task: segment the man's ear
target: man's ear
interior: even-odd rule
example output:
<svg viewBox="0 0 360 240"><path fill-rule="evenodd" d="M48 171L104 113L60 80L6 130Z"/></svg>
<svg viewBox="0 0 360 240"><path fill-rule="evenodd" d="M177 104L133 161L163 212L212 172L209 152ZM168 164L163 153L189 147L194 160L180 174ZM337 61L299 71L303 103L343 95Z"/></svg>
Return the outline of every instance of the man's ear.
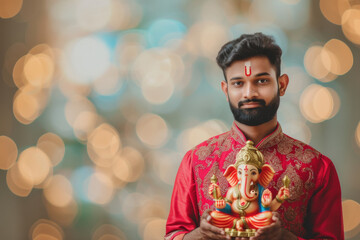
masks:
<svg viewBox="0 0 360 240"><path fill-rule="evenodd" d="M221 88L224 93L226 97L227 101L229 101L228 92L228 83L226 81L222 81L221 84Z"/></svg>
<svg viewBox="0 0 360 240"><path fill-rule="evenodd" d="M283 96L285 93L289 82L289 78L287 74L284 74L279 77L278 82L279 92L280 96Z"/></svg>

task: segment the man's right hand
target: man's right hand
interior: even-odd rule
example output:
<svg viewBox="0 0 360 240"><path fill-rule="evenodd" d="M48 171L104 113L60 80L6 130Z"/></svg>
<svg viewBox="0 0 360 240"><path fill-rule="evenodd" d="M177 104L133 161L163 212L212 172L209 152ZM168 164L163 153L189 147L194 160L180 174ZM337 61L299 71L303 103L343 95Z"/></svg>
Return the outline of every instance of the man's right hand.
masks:
<svg viewBox="0 0 360 240"><path fill-rule="evenodd" d="M195 229L191 232L185 235L183 239L186 240L222 240L231 239L231 237L226 235L224 229L219 228L214 226L210 224L211 218L210 214L211 210L207 209L203 214L201 218L200 225L201 226Z"/></svg>

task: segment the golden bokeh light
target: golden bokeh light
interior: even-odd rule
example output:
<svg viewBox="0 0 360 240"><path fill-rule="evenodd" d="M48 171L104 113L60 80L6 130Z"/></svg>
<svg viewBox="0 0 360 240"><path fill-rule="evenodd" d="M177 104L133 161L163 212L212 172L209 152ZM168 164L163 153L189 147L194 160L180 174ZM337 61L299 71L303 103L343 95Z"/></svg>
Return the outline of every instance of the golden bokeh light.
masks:
<svg viewBox="0 0 360 240"><path fill-rule="evenodd" d="M54 73L54 63L52 59L47 55L42 53L34 55L28 54L28 57L24 65L24 75L27 80L27 82L34 86L39 87L49 87Z"/></svg>
<svg viewBox="0 0 360 240"><path fill-rule="evenodd" d="M83 84L72 82L68 79L66 78L62 78L58 83L59 88L63 95L70 99L76 98L80 96L85 97L89 95L92 89L90 85Z"/></svg>
<svg viewBox="0 0 360 240"><path fill-rule="evenodd" d="M120 229L113 225L109 224L103 224L95 230L93 234L91 239L94 240L126 240L126 238L124 234Z"/></svg>
<svg viewBox="0 0 360 240"><path fill-rule="evenodd" d="M90 111L81 111L76 117L74 121L73 126L74 133L77 138L82 141L87 141L88 138L90 134L97 126L101 124L103 120L102 119L97 113Z"/></svg>
<svg viewBox="0 0 360 240"><path fill-rule="evenodd" d="M1 5L0 12L0 18L5 18L3 19L11 18L18 14L20 11L23 5L23 0L0 0L0 7Z"/></svg>
<svg viewBox="0 0 360 240"><path fill-rule="evenodd" d="M69 124L69 125L73 127L75 121L79 115L80 114L85 111L90 112L96 112L96 108L95 107L91 101L85 97L79 96L73 96L67 103L65 107L65 115L66 119Z"/></svg>
<svg viewBox="0 0 360 240"><path fill-rule="evenodd" d="M122 84L122 82L119 70L115 66L111 65L104 75L97 79L93 82L93 89L98 93L106 96L115 94L121 88Z"/></svg>
<svg viewBox="0 0 360 240"><path fill-rule="evenodd" d="M53 205L49 202L45 200L45 205L49 218L56 222L62 226L70 226L74 221L74 220L78 213L78 206L76 201L72 198L72 199L69 204L63 207L58 207Z"/></svg>
<svg viewBox="0 0 360 240"><path fill-rule="evenodd" d="M19 156L18 163L19 171L23 178L30 184L34 185L38 185L42 183L47 177L51 173L51 169L52 165L47 154L40 149L36 147L31 147L24 150Z"/></svg>
<svg viewBox="0 0 360 240"><path fill-rule="evenodd" d="M352 42L356 44L360 44L360 9L358 8L352 8L354 9L350 9L346 10L342 16L341 22L342 26L342 30L345 36Z"/></svg>
<svg viewBox="0 0 360 240"><path fill-rule="evenodd" d="M111 3L112 4L111 8L111 12L110 19L108 23L107 28L108 28L115 31L118 30L123 30L127 29L134 28L139 24L142 18L142 9L140 5L135 1L125 0L118 1L112 0Z"/></svg>
<svg viewBox="0 0 360 240"><path fill-rule="evenodd" d="M110 19L111 13L111 0L81 0L75 2L74 6L76 10L76 19L79 26L85 30L90 31L96 31L102 29L106 26Z"/></svg>
<svg viewBox="0 0 360 240"><path fill-rule="evenodd" d="M322 61L326 69L332 73L338 75L342 75L346 73L350 70L353 65L353 55L349 47L343 42L337 39L330 39L324 46L322 50L321 55Z"/></svg>
<svg viewBox="0 0 360 240"><path fill-rule="evenodd" d="M34 223L30 229L29 234L33 240L38 239L38 240L53 239L60 240L64 239L64 233L62 229L59 225L54 222L47 219L40 219Z"/></svg>
<svg viewBox="0 0 360 240"><path fill-rule="evenodd" d="M109 203L112 199L114 195L114 185L110 178L106 175L101 172L95 172L88 180L87 194L90 201L97 204L101 204L101 205Z"/></svg>
<svg viewBox="0 0 360 240"><path fill-rule="evenodd" d="M360 122L359 122L356 129L355 134L355 139L358 146L360 147Z"/></svg>
<svg viewBox="0 0 360 240"><path fill-rule="evenodd" d="M59 164L62 160L64 156L65 152L65 145L62 139L58 135L49 132L44 134L38 139L37 143L37 147L47 154L50 160L51 160L52 166L55 166Z"/></svg>
<svg viewBox="0 0 360 240"><path fill-rule="evenodd" d="M18 155L18 149L16 143L10 138L6 136L0 136L0 169L7 170L12 167L15 163Z"/></svg>
<svg viewBox="0 0 360 240"><path fill-rule="evenodd" d="M126 147L122 149L122 150L116 158L115 161L113 168L113 173L115 177L122 181L127 182L134 182L138 180L142 175L144 171L145 165L144 159L140 152L133 148L129 147Z"/></svg>
<svg viewBox="0 0 360 240"><path fill-rule="evenodd" d="M20 88L27 84L27 81L24 74L24 66L28 57L28 55L24 55L17 60L13 68L13 72L12 73L14 84L19 88Z"/></svg>
<svg viewBox="0 0 360 240"><path fill-rule="evenodd" d="M72 186L70 182L65 176L61 175L55 175L47 182L46 187L44 187L43 193L46 200L53 205L57 207L64 207L68 205L69 205L73 198L73 190Z"/></svg>
<svg viewBox="0 0 360 240"><path fill-rule="evenodd" d="M211 137L218 135L229 130L229 126L228 128L225 123L220 120L214 119L212 119L198 125L192 128L188 129L181 133L177 141L177 145L180 151L184 153L185 152L204 141Z"/></svg>
<svg viewBox="0 0 360 240"><path fill-rule="evenodd" d="M351 8L351 6L349 2L349 0L320 0L319 5L320 5L320 9L325 18L332 23L337 25L341 25L341 19L343 14L346 10Z"/></svg>
<svg viewBox="0 0 360 240"><path fill-rule="evenodd" d="M144 230L143 239L146 240L155 240L162 239L165 234L165 230L164 226L166 225L166 221L165 219L155 218L147 223Z"/></svg>
<svg viewBox="0 0 360 240"><path fill-rule="evenodd" d="M16 195L21 197L25 197L29 195L32 190L33 186L33 185L26 180L19 171L18 165L16 162L7 172L6 179L7 185L11 192Z"/></svg>
<svg viewBox="0 0 360 240"><path fill-rule="evenodd" d="M148 79L148 80L142 82L141 86L142 92L142 93L147 101L153 104L162 104L169 100L173 93L175 88L175 86L173 82L169 80L170 81L165 81L159 82Z"/></svg>
<svg viewBox="0 0 360 240"><path fill-rule="evenodd" d="M306 119L314 123L318 123L329 119L333 117L338 111L340 107L340 99L335 91L331 89L320 86L321 85L312 84L304 90L301 96L300 101L300 108L301 112Z"/></svg>
<svg viewBox="0 0 360 240"><path fill-rule="evenodd" d="M141 141L149 147L153 148L157 148L161 147L167 142L169 134L169 130L166 123L164 119L159 116L155 114L145 114L137 121L136 126L136 131L137 135Z"/></svg>
<svg viewBox="0 0 360 240"><path fill-rule="evenodd" d="M113 127L107 123L103 123L95 129L90 135L88 139L87 148L88 154L94 163L98 163L98 159L106 159L113 158L121 148L121 142L119 134L117 130Z"/></svg>
<svg viewBox="0 0 360 240"><path fill-rule="evenodd" d="M304 64L305 68L307 71L311 76L320 80L326 78L330 71L325 67L323 62L322 59L321 54L323 50L323 47L319 46L311 46L306 52L304 58Z"/></svg>
<svg viewBox="0 0 360 240"><path fill-rule="evenodd" d="M360 223L360 204L353 200L346 200L342 202L343 215L344 227L344 231L347 232L348 232L355 229Z"/></svg>

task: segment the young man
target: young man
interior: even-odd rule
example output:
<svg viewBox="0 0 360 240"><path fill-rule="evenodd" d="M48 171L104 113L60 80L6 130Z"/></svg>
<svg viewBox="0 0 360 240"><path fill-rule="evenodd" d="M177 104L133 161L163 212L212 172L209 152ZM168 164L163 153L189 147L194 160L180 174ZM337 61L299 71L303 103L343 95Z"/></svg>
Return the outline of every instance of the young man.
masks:
<svg viewBox="0 0 360 240"><path fill-rule="evenodd" d="M282 204L273 217L274 222L270 225L258 230L255 237L249 238L254 240L265 239L333 239L340 240L344 239L342 216L340 184L335 168L331 160L311 147L284 134L277 120L276 114L281 97L285 94L289 79L286 74L280 75L280 68L282 51L272 38L261 33L257 33L249 35L244 35L224 45L218 54L217 63L223 70L225 81L221 82L221 87L228 101L235 120L230 131L211 138L187 152L179 168L173 191L170 213L167 222L165 239L231 239L225 235L224 230L211 225L210 220L209 209L214 209L213 200L208 191L212 174L216 174L223 197L230 185L223 174L227 167L235 162L235 156L248 140L252 140L257 148L262 152L265 161L273 167L276 172L273 179L268 188L274 197L282 185L282 179L286 175L291 179L290 190L290 198Z"/></svg>

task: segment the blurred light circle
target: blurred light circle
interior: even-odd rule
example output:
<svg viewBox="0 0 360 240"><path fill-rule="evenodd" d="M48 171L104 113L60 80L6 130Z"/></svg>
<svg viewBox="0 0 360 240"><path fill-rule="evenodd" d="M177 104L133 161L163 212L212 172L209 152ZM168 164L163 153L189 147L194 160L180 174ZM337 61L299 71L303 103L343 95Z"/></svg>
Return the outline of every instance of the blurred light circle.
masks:
<svg viewBox="0 0 360 240"><path fill-rule="evenodd" d="M24 66L28 57L28 55L24 55L17 60L13 68L12 76L13 78L14 84L19 88L23 87L27 82L26 78L24 74Z"/></svg>
<svg viewBox="0 0 360 240"><path fill-rule="evenodd" d="M142 175L144 171L145 167L145 162L140 152L135 149L131 147L125 147L116 158L113 167L112 166L114 176L118 179L124 182L134 182L138 180Z"/></svg>
<svg viewBox="0 0 360 240"><path fill-rule="evenodd" d="M147 101L153 104L162 104L168 101L172 95L175 87L173 82L171 80L158 82L154 80L147 79L147 80L142 82L141 86L142 92L144 96Z"/></svg>
<svg viewBox="0 0 360 240"><path fill-rule="evenodd" d="M80 140L85 141L87 141L88 137L93 130L102 122L102 118L96 113L91 111L81 111L76 117L73 124L73 128L75 136Z"/></svg>
<svg viewBox="0 0 360 240"><path fill-rule="evenodd" d="M23 0L0 0L0 7L1 5L0 12L0 18L5 18L3 19L11 18L18 14L20 11L23 5Z"/></svg>
<svg viewBox="0 0 360 240"><path fill-rule="evenodd" d="M360 223L360 204L357 202L353 200L346 200L342 202L343 215L344 225L344 231L347 232L352 230L356 228Z"/></svg>
<svg viewBox="0 0 360 240"><path fill-rule="evenodd" d="M358 146L360 147L360 122L359 122L356 129L355 134L355 139Z"/></svg>
<svg viewBox="0 0 360 240"><path fill-rule="evenodd" d="M321 52L322 54L323 47L319 46L311 46L306 52L304 58L304 62L305 68L309 74L313 77L318 79L322 79L326 77L329 73L329 70L325 67L321 57Z"/></svg>
<svg viewBox="0 0 360 240"><path fill-rule="evenodd" d="M211 24L201 25L205 28L201 29L201 30L199 38L199 43L198 43L202 53L205 57L207 57L212 60L216 58L218 52L222 45L228 41L229 39L229 34L225 26L215 23L209 23Z"/></svg>
<svg viewBox="0 0 360 240"><path fill-rule="evenodd" d="M64 237L64 233L62 229L59 225L54 222L47 219L40 219L34 223L31 227L29 233L31 237L31 239L45 239L51 239L62 240Z"/></svg>
<svg viewBox="0 0 360 240"><path fill-rule="evenodd" d="M112 4L111 9L111 14L110 19L107 25L107 28L114 31L118 30L122 30L134 28L141 22L142 16L143 15L142 10L142 6L137 3L136 1L126 0L112 0L111 3Z"/></svg>
<svg viewBox="0 0 360 240"><path fill-rule="evenodd" d="M95 129L90 135L88 139L87 148L88 153L90 158L94 161L97 157L102 158L110 158L114 157L121 147L121 142L120 137L117 130L113 127L107 123L103 123Z"/></svg>
<svg viewBox="0 0 360 240"><path fill-rule="evenodd" d="M92 202L98 204L105 204L109 203L112 199L114 194L114 188L113 183L110 178L106 175L100 172L94 172L94 174L90 176L88 180L88 184L87 189L88 199Z"/></svg>
<svg viewBox="0 0 360 240"><path fill-rule="evenodd" d="M350 70L353 65L353 55L349 47L343 42L337 39L330 39L324 46L322 50L321 55L322 61L326 69L330 71L332 73L338 75L342 75L346 73Z"/></svg>
<svg viewBox="0 0 360 240"><path fill-rule="evenodd" d="M301 141L308 144L310 143L312 135L311 132L310 128L303 122L302 121L292 120L293 121L288 121L281 125L281 126L283 129L288 135L300 140Z"/></svg>
<svg viewBox="0 0 360 240"><path fill-rule="evenodd" d="M37 143L37 147L47 154L50 160L51 160L52 166L55 166L59 164L62 160L64 156L65 152L65 145L62 139L57 135L49 132L44 134L38 139Z"/></svg>
<svg viewBox="0 0 360 240"><path fill-rule="evenodd" d="M341 25L341 19L343 14L346 10L351 8L351 6L348 0L320 0L319 5L320 5L320 9L325 18L329 21L334 24Z"/></svg>
<svg viewBox="0 0 360 240"><path fill-rule="evenodd" d="M74 124L79 115L83 112L96 112L96 108L95 107L91 101L85 97L79 96L74 96L66 103L65 110L65 115L66 119L70 126L74 127Z"/></svg>
<svg viewBox="0 0 360 240"><path fill-rule="evenodd" d="M28 83L29 83L34 86L39 87L49 87L54 73L54 64L53 60L47 55L42 53L41 54L31 55L29 54L24 66L24 75L26 78Z"/></svg>
<svg viewBox="0 0 360 240"><path fill-rule="evenodd" d="M25 180L31 184L38 185L42 183L46 178L50 172L51 164L48 156L40 149L36 147L31 147L26 149L20 154L18 162L19 171Z"/></svg>
<svg viewBox="0 0 360 240"><path fill-rule="evenodd" d="M112 7L112 0L80 0L75 2L76 13L76 17L78 25L85 30L92 31L103 29L108 23L110 19L111 15Z"/></svg>
<svg viewBox="0 0 360 240"><path fill-rule="evenodd" d="M21 197L25 197L29 195L33 187L33 184L28 182L22 175L19 171L18 165L16 162L7 172L6 178L6 182L9 189L12 193L16 195Z"/></svg>
<svg viewBox="0 0 360 240"><path fill-rule="evenodd" d="M179 154L174 152L168 151L154 151L149 154L146 157L147 160L152 163L153 170L156 176L166 183L166 184L173 185L174 183L177 171L182 158L183 157Z"/></svg>
<svg viewBox="0 0 360 240"><path fill-rule="evenodd" d="M167 81L171 81L175 82L180 81L184 73L184 64L181 58L176 54L168 50L150 49L140 54L136 59L131 69L132 77L139 85L145 81L147 81L147 84L157 85L159 86L163 84Z"/></svg>
<svg viewBox="0 0 360 240"><path fill-rule="evenodd" d="M71 201L73 198L73 190L72 186L70 182L65 176L61 175L55 175L50 179L46 185L46 186L43 191L43 193L47 201L53 205L57 207L63 207L69 205Z"/></svg>
<svg viewBox="0 0 360 240"><path fill-rule="evenodd" d="M97 228L93 234L91 239L94 240L126 240L126 238L124 234L120 229L113 225L109 224L104 224Z"/></svg>
<svg viewBox="0 0 360 240"><path fill-rule="evenodd" d="M166 43L175 39L182 39L184 36L187 30L184 24L179 21L171 19L158 19L153 22L150 26L147 32L147 36L152 47L158 47L166 45Z"/></svg>
<svg viewBox="0 0 360 240"><path fill-rule="evenodd" d="M62 226L71 226L78 213L78 206L76 201L72 198L70 202L66 205L63 207L59 207L54 205L47 201L45 201L45 205L49 218L56 222Z"/></svg>
<svg viewBox="0 0 360 240"><path fill-rule="evenodd" d="M331 118L338 112L340 105L340 100L338 96L335 91L329 89L316 84L312 84L304 90L301 96L300 101L300 108L301 112L306 119L314 123L318 123L327 120Z"/></svg>
<svg viewBox="0 0 360 240"><path fill-rule="evenodd" d="M6 136L0 136L0 169L7 170L12 167L15 163L18 155L18 149L16 143L10 138Z"/></svg>
<svg viewBox="0 0 360 240"><path fill-rule="evenodd" d="M166 225L166 221L165 219L155 218L147 223L144 230L143 239L146 240L155 240L162 239L165 234L165 230L164 226Z"/></svg>
<svg viewBox="0 0 360 240"><path fill-rule="evenodd" d="M342 26L342 30L345 36L351 41L356 44L360 44L360 9L353 8L355 9L350 9L346 10L342 16L341 22Z"/></svg>
<svg viewBox="0 0 360 240"><path fill-rule="evenodd" d="M169 134L169 130L166 123L164 119L157 115L153 114L145 114L137 121L136 126L136 131L137 135L142 142L148 146L154 148L158 148L164 145L168 139Z"/></svg>
<svg viewBox="0 0 360 240"><path fill-rule="evenodd" d="M110 50L103 41L97 38L93 37L86 37L75 40L67 45L65 51L65 55L63 61L63 65L64 71L68 78L76 83L88 84L105 73L110 66Z"/></svg>
<svg viewBox="0 0 360 240"><path fill-rule="evenodd" d="M108 69L105 73L105 74L100 77L93 82L93 89L98 93L101 95L109 96L114 94L121 88L122 84L122 80L119 71L116 67L112 65Z"/></svg>
<svg viewBox="0 0 360 240"><path fill-rule="evenodd" d="M192 128L190 128L182 132L178 138L177 142L178 148L179 148L181 152L185 152L204 141L212 137L228 131L229 128L225 125L225 123L220 120L214 119L212 119L198 125Z"/></svg>
<svg viewBox="0 0 360 240"><path fill-rule="evenodd" d="M16 119L21 123L27 125L31 123L40 116L41 112L41 107L39 102L36 96L28 92L22 91L22 89L19 89L15 94L13 105L13 112Z"/></svg>

